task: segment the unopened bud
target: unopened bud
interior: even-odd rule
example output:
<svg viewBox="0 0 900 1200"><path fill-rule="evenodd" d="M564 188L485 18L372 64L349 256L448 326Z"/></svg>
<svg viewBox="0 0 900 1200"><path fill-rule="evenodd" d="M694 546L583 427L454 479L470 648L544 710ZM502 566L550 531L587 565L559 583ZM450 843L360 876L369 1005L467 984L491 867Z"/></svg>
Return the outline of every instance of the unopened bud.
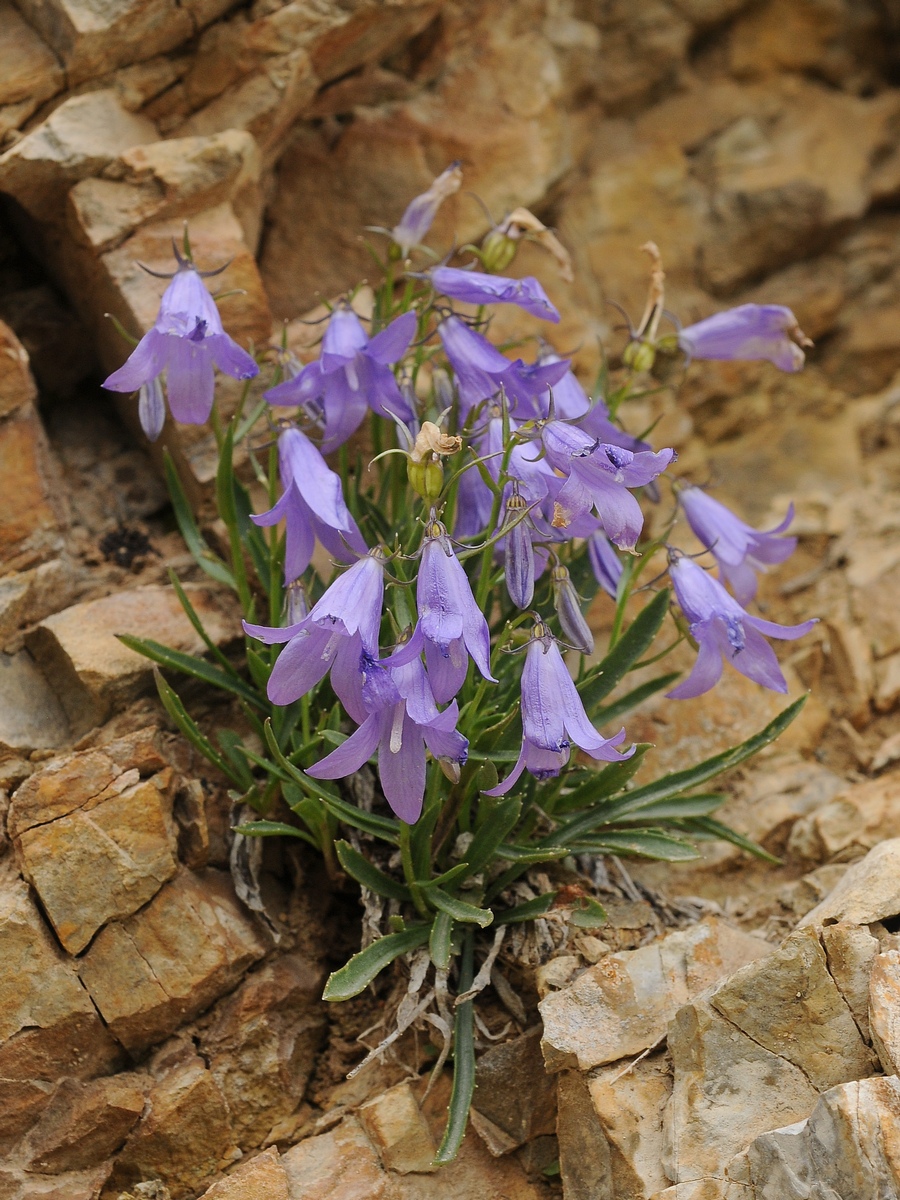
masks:
<svg viewBox="0 0 900 1200"><path fill-rule="evenodd" d="M435 502L439 497L443 488L444 473L442 465L439 460L430 455L426 461L417 462L410 456L407 469L409 482L414 491L429 503Z"/></svg>
<svg viewBox="0 0 900 1200"><path fill-rule="evenodd" d="M652 368L656 355L656 346L646 341L632 340L626 347L623 353L623 363L637 372L646 372Z"/></svg>
<svg viewBox="0 0 900 1200"><path fill-rule="evenodd" d="M513 262L518 246L518 241L499 229L493 229L485 237L480 248L482 263L486 271L498 273L503 271Z"/></svg>
<svg viewBox="0 0 900 1200"><path fill-rule="evenodd" d="M581 610L580 600L572 582L567 568L559 563L553 567L551 577L556 611L565 637L572 646L585 654L592 654L594 647L594 638Z"/></svg>
<svg viewBox="0 0 900 1200"><path fill-rule="evenodd" d="M308 615L310 607L307 592L302 580L298 578L287 585L285 596L284 619L285 626L291 626L300 622Z"/></svg>
<svg viewBox="0 0 900 1200"><path fill-rule="evenodd" d="M438 760L441 770L444 775L451 783L456 784L460 782L461 775L460 764L455 760L444 758L439 758Z"/></svg>
<svg viewBox="0 0 900 1200"><path fill-rule="evenodd" d="M510 599L520 610L529 608L533 599L535 572L534 555L528 518L521 515L527 508L527 501L515 492L508 500L506 508L506 524L516 523L507 531L505 545L505 582Z"/></svg>

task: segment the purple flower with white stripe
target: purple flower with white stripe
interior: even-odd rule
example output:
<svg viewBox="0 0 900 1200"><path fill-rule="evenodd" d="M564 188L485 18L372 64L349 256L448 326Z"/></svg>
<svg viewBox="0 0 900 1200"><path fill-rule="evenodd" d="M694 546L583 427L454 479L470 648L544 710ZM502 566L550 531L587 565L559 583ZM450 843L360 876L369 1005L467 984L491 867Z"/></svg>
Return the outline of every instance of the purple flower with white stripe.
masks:
<svg viewBox="0 0 900 1200"><path fill-rule="evenodd" d="M495 303L507 303L514 304L534 316L558 323L560 319L559 313L547 296L539 281L533 277L514 279L466 269L460 269L443 266L433 269L429 274L434 287L438 293L462 302L480 305Z"/></svg>
<svg viewBox="0 0 900 1200"><path fill-rule="evenodd" d="M545 364L526 364L522 359L510 361L482 335L472 329L458 316L449 316L439 324L438 331L446 354L455 374L460 402L461 415L465 417L474 406L498 394L503 387L511 406L521 416L538 416L537 399L564 376L568 368L568 360Z"/></svg>
<svg viewBox="0 0 900 1200"><path fill-rule="evenodd" d="M287 584L298 578L309 566L316 536L333 557L346 562L367 553L367 547L344 501L340 477L328 467L320 452L304 433L294 426L281 432L278 441L279 468L283 494L273 508L250 518L259 526L272 526L284 519L286 527L286 542L284 576Z"/></svg>
<svg viewBox="0 0 900 1200"><path fill-rule="evenodd" d="M780 693L787 693L787 685L774 653L764 637L793 640L805 635L816 623L815 619L793 626L785 626L750 615L726 590L721 583L690 558L670 550L669 572L678 602L688 622L690 633L700 647L698 657L688 678L667 694L670 699L694 698L710 690L720 679L724 660L728 659L741 674L765 687Z"/></svg>
<svg viewBox="0 0 900 1200"><path fill-rule="evenodd" d="M681 330L678 335L678 344L690 358L717 360L768 360L785 372L797 372L804 366L805 356L802 348L813 344L803 333L792 311L785 306L746 304L716 314Z"/></svg>
<svg viewBox="0 0 900 1200"><path fill-rule="evenodd" d="M495 796L507 793L526 769L539 780L557 776L569 760L572 743L597 760L611 762L630 757L635 748L621 754L617 748L625 739L624 728L608 740L599 734L588 719L584 706L560 653L557 643L545 624L537 622L527 649L521 684L521 702L523 741L519 757L512 771L502 783L484 794Z"/></svg>
<svg viewBox="0 0 900 1200"><path fill-rule="evenodd" d="M309 406L320 400L324 419L322 451L329 454L350 437L362 422L368 409L385 418L412 421L415 415L389 367L403 357L416 331L417 319L414 312L404 313L374 337L369 338L359 318L349 305L343 303L332 313L323 340L320 358L306 365L295 377L284 381L265 393L266 400L274 406Z"/></svg>
<svg viewBox="0 0 900 1200"><path fill-rule="evenodd" d="M409 825L421 815L426 779L426 747L436 760L457 768L466 762L469 741L456 730L458 707L455 699L442 713L438 709L421 659L416 657L400 666L392 666L392 658L372 666L361 692L366 713L355 732L335 750L306 771L311 777L325 779L345 778L361 768L377 750L379 776L385 797L394 813Z"/></svg>
<svg viewBox="0 0 900 1200"><path fill-rule="evenodd" d="M412 249L421 243L430 229L439 208L443 201L458 191L462 181L462 172L459 162L454 162L435 178L427 191L414 198L407 207L398 225L393 228L391 234L403 257L407 257Z"/></svg>
<svg viewBox="0 0 900 1200"><path fill-rule="evenodd" d="M543 425L542 438L548 462L568 476L556 499L553 526L564 530L594 507L608 539L621 549L633 551L643 526L643 516L638 503L627 489L645 486L665 470L674 458L674 450L632 452L619 446L596 441L577 427L553 420Z"/></svg>
<svg viewBox="0 0 900 1200"><path fill-rule="evenodd" d="M123 366L109 376L102 386L120 392L141 391L139 414L143 430L151 441L159 437L164 421L160 383L161 374L165 371L169 406L175 420L185 424L203 424L211 414L214 392L214 366L234 378L246 380L259 374L255 360L225 332L215 303L194 263L181 257L176 248L175 252L179 265L163 295L155 324L141 339Z"/></svg>
<svg viewBox="0 0 900 1200"><path fill-rule="evenodd" d="M722 577L731 587L738 602L745 606L755 598L758 584L756 571L765 572L769 566L786 561L796 548L798 538L781 536L793 521L794 511L792 504L783 521L770 531L758 531L741 520L725 506L698 487L685 487L679 494L679 499L691 528L698 538L714 555Z"/></svg>
<svg viewBox="0 0 900 1200"><path fill-rule="evenodd" d="M274 628L243 623L246 633L268 644L287 643L273 668L267 687L268 698L275 704L286 705L300 698L331 672L332 686L350 715L360 721L361 704L360 691L365 673L379 658L378 640L382 614L384 557L377 548L357 562L333 582L305 618L295 625Z"/></svg>

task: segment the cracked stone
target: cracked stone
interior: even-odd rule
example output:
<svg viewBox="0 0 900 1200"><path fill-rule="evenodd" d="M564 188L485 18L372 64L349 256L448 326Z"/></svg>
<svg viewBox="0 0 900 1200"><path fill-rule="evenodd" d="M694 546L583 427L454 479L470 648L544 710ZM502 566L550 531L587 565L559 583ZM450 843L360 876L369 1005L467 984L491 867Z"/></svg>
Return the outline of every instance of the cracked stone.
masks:
<svg viewBox="0 0 900 1200"><path fill-rule="evenodd" d="M225 1178L213 1184L203 1195L203 1200L289 1200L287 1176L277 1151L273 1148L265 1151L242 1163Z"/></svg>
<svg viewBox="0 0 900 1200"><path fill-rule="evenodd" d="M886 1075L900 1075L900 949L887 949L875 956L869 982L869 997L868 1020L872 1041Z"/></svg>
<svg viewBox="0 0 900 1200"><path fill-rule="evenodd" d="M832 925L842 921L857 925L866 925L900 914L900 838L893 838L877 845L860 861L852 865L828 896L800 920L799 927Z"/></svg>
<svg viewBox="0 0 900 1200"><path fill-rule="evenodd" d="M148 1081L142 1077L125 1073L86 1083L65 1080L27 1140L28 1168L42 1174L57 1174L89 1168L109 1157L121 1147L130 1131L142 1114Z"/></svg>
<svg viewBox="0 0 900 1200"><path fill-rule="evenodd" d="M434 1159L437 1148L410 1083L404 1081L362 1105L358 1112L359 1119L377 1151L385 1168L398 1174L429 1173L437 1169Z"/></svg>

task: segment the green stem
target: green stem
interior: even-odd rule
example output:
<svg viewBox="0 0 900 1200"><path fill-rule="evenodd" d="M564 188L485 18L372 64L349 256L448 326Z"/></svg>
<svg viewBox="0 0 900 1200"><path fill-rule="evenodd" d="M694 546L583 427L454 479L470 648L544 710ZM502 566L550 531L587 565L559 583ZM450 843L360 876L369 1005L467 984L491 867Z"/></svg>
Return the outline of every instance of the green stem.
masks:
<svg viewBox="0 0 900 1200"><path fill-rule="evenodd" d="M411 845L411 826L400 820L400 844L401 860L405 879L409 887L417 910L422 916L427 917L431 916L416 878Z"/></svg>

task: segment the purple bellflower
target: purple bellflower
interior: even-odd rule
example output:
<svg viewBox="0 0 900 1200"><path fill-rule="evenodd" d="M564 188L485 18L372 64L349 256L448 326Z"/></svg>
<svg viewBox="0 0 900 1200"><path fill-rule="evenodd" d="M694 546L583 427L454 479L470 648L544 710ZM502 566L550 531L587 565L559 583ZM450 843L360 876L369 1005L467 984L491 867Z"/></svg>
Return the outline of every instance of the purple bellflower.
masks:
<svg viewBox="0 0 900 1200"><path fill-rule="evenodd" d="M623 571L623 565L611 543L602 530L596 530L587 540L588 556L596 581L603 590L614 599L617 598L619 581Z"/></svg>
<svg viewBox="0 0 900 1200"><path fill-rule="evenodd" d="M246 633L268 644L287 642L272 671L267 688L268 697L274 704L287 705L303 696L331 670L331 683L347 711L356 720L363 720L365 715L360 696L364 673L379 659L378 641L383 601L383 554L376 549L357 562L333 582L305 617L295 625L274 628L243 623Z"/></svg>
<svg viewBox="0 0 900 1200"><path fill-rule="evenodd" d="M459 301L479 305L494 303L509 303L517 305L531 315L557 323L561 320L559 313L547 296L539 281L533 277L514 279L466 269L460 269L443 266L434 268L429 274L436 292Z"/></svg>
<svg viewBox="0 0 900 1200"><path fill-rule="evenodd" d="M404 258L408 256L411 250L422 242L430 229L439 208L443 201L458 191L462 181L462 172L459 162L454 162L435 178L427 191L414 198L407 207L398 225L393 228L391 235Z"/></svg>
<svg viewBox="0 0 900 1200"><path fill-rule="evenodd" d="M680 491L679 498L689 525L698 538L714 555L722 577L731 587L739 603L745 606L755 598L757 590L757 571L765 571L768 566L784 562L796 548L798 538L781 536L793 520L794 512L792 504L783 522L766 532L756 530L741 520L725 506L698 487L687 487Z"/></svg>
<svg viewBox="0 0 900 1200"><path fill-rule="evenodd" d="M565 420L573 420L583 417L590 411L592 402L572 370L568 370L552 387L552 397L555 417ZM552 349L544 348L538 358L538 363L543 366L565 361ZM549 389L540 399L540 416L545 418L549 417L551 393Z"/></svg>
<svg viewBox="0 0 900 1200"><path fill-rule="evenodd" d="M528 365L521 359L513 361L505 357L482 335L472 329L458 316L449 316L439 324L438 331L446 354L455 374L463 418L477 404L496 395L503 387L513 409L520 409L519 415L536 415L536 399L564 376L568 368L568 360L543 365L537 364Z"/></svg>
<svg viewBox="0 0 900 1200"><path fill-rule="evenodd" d="M165 370L169 405L174 419L185 424L203 424L210 416L214 394L214 366L234 378L246 380L258 375L258 367L253 358L225 333L217 307L203 280L203 275L190 260L182 258L175 248L178 267L163 295L155 324L141 339L123 366L109 376L102 386L120 392L141 391L139 414L144 431L150 440L155 440L161 432L164 418L159 378Z"/></svg>
<svg viewBox="0 0 900 1200"><path fill-rule="evenodd" d="M417 583L418 622L410 642L395 653L395 662L401 666L424 649L430 683L437 703L445 703L455 696L464 682L470 655L485 679L496 682L490 671L490 634L485 616L475 601L465 570L454 552L445 528L439 521L433 519L428 522L419 568Z"/></svg>
<svg viewBox="0 0 900 1200"><path fill-rule="evenodd" d="M421 815L426 779L426 746L436 760L454 769L466 762L469 741L456 730L458 707L455 699L443 712L439 712L421 659L417 657L400 666L391 666L392 658L370 666L362 692L366 713L357 730L334 751L307 770L313 778L332 779L343 778L358 770L377 750L379 776L385 797L394 813L410 825Z"/></svg>
<svg viewBox="0 0 900 1200"><path fill-rule="evenodd" d="M595 508L606 536L620 549L633 551L643 526L643 517L638 502L627 489L645 486L665 470L674 457L674 450L632 452L619 446L596 441L576 427L552 420L543 426L542 439L548 462L568 476L556 500L553 524L556 528L567 528L578 518Z"/></svg>
<svg viewBox="0 0 900 1200"><path fill-rule="evenodd" d="M690 358L718 360L768 360L785 372L797 372L804 366L805 356L802 348L813 344L802 332L792 311L785 306L746 304L716 314L681 330L678 335L678 344Z"/></svg>
<svg viewBox="0 0 900 1200"><path fill-rule="evenodd" d="M300 429L290 427L281 433L278 440L279 470L284 492L273 508L250 518L259 526L272 526L284 519L286 524L285 581L288 585L303 573L310 564L316 536L333 557L346 562L366 553L367 547L344 501L340 477L328 467L320 452Z"/></svg>
<svg viewBox="0 0 900 1200"><path fill-rule="evenodd" d="M789 640L804 636L816 623L815 618L795 626L785 626L750 615L726 590L722 584L691 559L670 551L669 572L678 602L688 622L691 635L699 645L698 657L688 678L667 694L670 699L694 698L710 690L720 679L724 659L728 658L741 674L769 689L782 693L787 692L787 685L772 649L765 640L765 636Z"/></svg>
<svg viewBox="0 0 900 1200"><path fill-rule="evenodd" d="M309 406L320 399L324 413L323 453L330 453L350 437L362 423L368 409L385 418L412 421L415 415L389 367L403 357L416 331L417 319L414 312L404 313L378 334L369 338L358 316L346 303L332 313L323 340L320 358L306 365L295 377L284 381L265 393L266 400L274 406Z"/></svg>
<svg viewBox="0 0 900 1200"><path fill-rule="evenodd" d="M611 739L604 739L590 723L580 697L563 660L556 642L546 625L537 621L527 650L521 683L521 706L523 729L523 741L519 757L512 771L502 783L484 794L493 796L505 794L513 787L525 769L540 780L557 776L568 762L572 742L595 759L610 762L630 757L634 748L622 754L616 749L625 739L624 728Z"/></svg>

